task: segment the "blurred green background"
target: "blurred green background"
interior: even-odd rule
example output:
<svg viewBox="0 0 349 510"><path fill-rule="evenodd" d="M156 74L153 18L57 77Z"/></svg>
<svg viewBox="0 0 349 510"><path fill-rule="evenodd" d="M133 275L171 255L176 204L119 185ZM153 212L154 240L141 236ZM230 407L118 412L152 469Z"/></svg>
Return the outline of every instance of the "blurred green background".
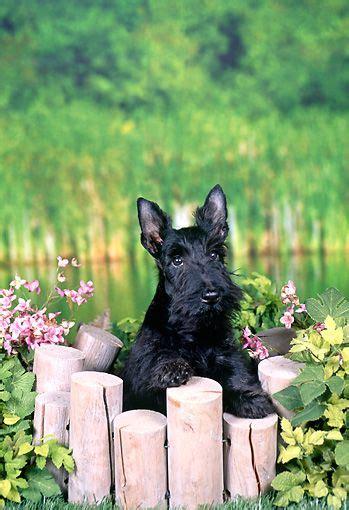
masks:
<svg viewBox="0 0 349 510"><path fill-rule="evenodd" d="M349 247L348 220L349 186L348 155L349 65L349 3L345 0L233 0L45 0L2 0L0 7L0 136L1 140L0 235L0 281L3 286L15 271L49 282L56 255L77 256L85 263L81 276L94 278L97 296L83 312L87 317L111 305L113 318L140 314L151 297L156 279L150 258L141 250L135 202L139 195L155 200L182 225L191 221L191 212L214 184L221 183L228 197L231 228L231 266L242 274L255 269L272 276L278 284L294 277L304 298L333 284L349 295L348 255Z"/></svg>

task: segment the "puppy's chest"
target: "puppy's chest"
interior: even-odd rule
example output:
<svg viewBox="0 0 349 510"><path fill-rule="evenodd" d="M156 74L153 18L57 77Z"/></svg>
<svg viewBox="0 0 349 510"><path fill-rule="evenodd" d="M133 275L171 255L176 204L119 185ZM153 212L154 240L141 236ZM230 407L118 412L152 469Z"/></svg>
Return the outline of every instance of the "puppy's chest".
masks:
<svg viewBox="0 0 349 510"><path fill-rule="evenodd" d="M205 376L213 369L216 364L217 354L217 349L210 347L206 347L195 345L190 345L179 348L179 355L186 360L195 371L195 375L200 375Z"/></svg>

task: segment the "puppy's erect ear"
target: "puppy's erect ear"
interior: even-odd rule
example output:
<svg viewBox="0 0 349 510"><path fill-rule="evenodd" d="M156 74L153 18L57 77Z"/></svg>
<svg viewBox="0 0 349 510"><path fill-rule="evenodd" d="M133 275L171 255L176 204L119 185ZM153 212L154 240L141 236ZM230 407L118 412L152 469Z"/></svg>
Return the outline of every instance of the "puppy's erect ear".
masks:
<svg viewBox="0 0 349 510"><path fill-rule="evenodd" d="M167 230L171 228L171 221L169 216L161 210L159 206L155 203L142 198L137 199L138 216L141 229L141 243L153 257L158 257L160 253L162 244Z"/></svg>
<svg viewBox="0 0 349 510"><path fill-rule="evenodd" d="M199 227L208 234L214 236L218 236L224 241L228 234L227 213L227 209L226 198L221 186L217 184L209 193L206 198L204 205L196 210L195 215L196 222Z"/></svg>

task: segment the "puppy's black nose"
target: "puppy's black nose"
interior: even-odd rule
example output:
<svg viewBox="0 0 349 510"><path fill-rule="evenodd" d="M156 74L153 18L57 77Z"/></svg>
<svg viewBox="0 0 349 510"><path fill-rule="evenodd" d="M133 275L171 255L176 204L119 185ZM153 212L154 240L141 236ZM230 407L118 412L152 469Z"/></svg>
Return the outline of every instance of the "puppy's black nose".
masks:
<svg viewBox="0 0 349 510"><path fill-rule="evenodd" d="M202 293L202 300L204 303L213 304L217 303L219 301L220 297L220 293L216 290L209 289L205 289Z"/></svg>

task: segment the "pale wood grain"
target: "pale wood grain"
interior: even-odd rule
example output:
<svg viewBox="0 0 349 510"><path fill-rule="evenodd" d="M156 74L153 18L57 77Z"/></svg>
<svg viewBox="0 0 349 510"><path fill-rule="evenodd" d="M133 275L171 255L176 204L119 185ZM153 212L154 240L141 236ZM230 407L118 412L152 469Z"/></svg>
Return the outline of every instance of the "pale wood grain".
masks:
<svg viewBox="0 0 349 510"><path fill-rule="evenodd" d="M148 410L132 410L121 414L114 419L115 473L115 494L116 504L124 509L141 508L167 508L166 498L167 484L167 464L165 444L166 438L166 417L159 413Z"/></svg>
<svg viewBox="0 0 349 510"><path fill-rule="evenodd" d="M74 347L84 352L85 356L84 370L88 370L106 372L110 369L120 349L122 348L123 344L118 338L107 331L91 325L82 325L78 332Z"/></svg>
<svg viewBox="0 0 349 510"><path fill-rule="evenodd" d="M170 504L172 508L180 506L190 509L194 509L203 504L211 505L221 503L223 498L222 418L222 388L217 382L207 378L193 377L187 384L178 388L168 388L167 393L168 447L168 461Z"/></svg>
<svg viewBox="0 0 349 510"><path fill-rule="evenodd" d="M41 345L35 349L33 370L36 376L36 392L41 393L52 391L70 391L70 387L71 375L76 372L83 371L85 354L77 349L70 347L58 345Z"/></svg>
<svg viewBox="0 0 349 510"><path fill-rule="evenodd" d="M258 367L258 374L262 387L268 394L272 395L277 392L282 390L290 385L295 378L299 375L300 371L304 366L304 364L288 359L282 356L277 356L265 359L261 361ZM295 413L287 409L274 399L272 400L279 415L291 419Z"/></svg>
<svg viewBox="0 0 349 510"><path fill-rule="evenodd" d="M112 435L112 423L114 419L122 410L122 380L116 376L98 372L88 371L73 374L71 388L70 439L70 446L73 450L73 455L76 465L76 471L69 476L69 484L68 497L71 502L82 502L95 503L110 495L112 486L114 482L114 457Z"/></svg>
<svg viewBox="0 0 349 510"><path fill-rule="evenodd" d="M277 428L278 416L273 414L261 419L253 419L239 418L224 412L224 436L225 440L224 455L224 468L225 488L232 498L239 496L249 498L258 496L263 493L269 488L272 481L275 476L275 470L277 451Z"/></svg>
<svg viewBox="0 0 349 510"><path fill-rule="evenodd" d="M70 392L48 392L37 395L35 400L34 423L34 444L40 444L40 440L48 435L47 439L56 438L61 445L69 446L69 432ZM57 469L52 462L48 461L47 466L64 493L67 489L68 475L64 468Z"/></svg>

